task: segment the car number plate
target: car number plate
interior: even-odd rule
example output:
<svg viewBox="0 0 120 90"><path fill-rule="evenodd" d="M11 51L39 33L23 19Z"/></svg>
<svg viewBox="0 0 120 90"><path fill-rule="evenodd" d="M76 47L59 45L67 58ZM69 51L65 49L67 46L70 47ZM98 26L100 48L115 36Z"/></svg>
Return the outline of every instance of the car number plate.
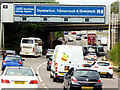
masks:
<svg viewBox="0 0 120 90"><path fill-rule="evenodd" d="M59 73L59 75L65 75L63 73Z"/></svg>
<svg viewBox="0 0 120 90"><path fill-rule="evenodd" d="M69 66L65 66L65 70L64 68L65 71L69 71Z"/></svg>
<svg viewBox="0 0 120 90"><path fill-rule="evenodd" d="M24 54L28 54L30 53L26 53Z"/></svg>
<svg viewBox="0 0 120 90"><path fill-rule="evenodd" d="M25 84L25 81L14 81L14 84Z"/></svg>
<svg viewBox="0 0 120 90"><path fill-rule="evenodd" d="M93 87L82 87L82 89L93 89Z"/></svg>
<svg viewBox="0 0 120 90"><path fill-rule="evenodd" d="M91 62L86 62L89 63L93 63Z"/></svg>
<svg viewBox="0 0 120 90"><path fill-rule="evenodd" d="M100 74L107 74L107 72L100 72Z"/></svg>

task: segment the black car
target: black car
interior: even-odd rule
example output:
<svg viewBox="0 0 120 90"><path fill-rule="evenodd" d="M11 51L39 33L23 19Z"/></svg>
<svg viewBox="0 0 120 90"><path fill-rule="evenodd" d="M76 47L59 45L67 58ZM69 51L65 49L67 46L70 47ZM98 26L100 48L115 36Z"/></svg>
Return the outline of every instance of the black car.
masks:
<svg viewBox="0 0 120 90"><path fill-rule="evenodd" d="M4 59L7 55L16 55L16 51L12 50L6 50L4 54L3 55L3 61Z"/></svg>
<svg viewBox="0 0 120 90"><path fill-rule="evenodd" d="M88 47L86 46L84 46L83 49L84 56L86 56L88 53Z"/></svg>
<svg viewBox="0 0 120 90"><path fill-rule="evenodd" d="M47 64L47 71L50 71L51 69L51 67L53 56L50 56L48 61Z"/></svg>
<svg viewBox="0 0 120 90"><path fill-rule="evenodd" d="M104 56L105 54L104 47L102 46L98 46L97 49L97 56Z"/></svg>
<svg viewBox="0 0 120 90"><path fill-rule="evenodd" d="M79 89L88 89L91 90L89 89L98 90L102 90L102 83L99 73L95 70L88 68L81 68L77 69L75 68L71 68L68 72L64 77L64 81L63 86L64 84L64 90L67 89L73 90L74 88L74 90Z"/></svg>

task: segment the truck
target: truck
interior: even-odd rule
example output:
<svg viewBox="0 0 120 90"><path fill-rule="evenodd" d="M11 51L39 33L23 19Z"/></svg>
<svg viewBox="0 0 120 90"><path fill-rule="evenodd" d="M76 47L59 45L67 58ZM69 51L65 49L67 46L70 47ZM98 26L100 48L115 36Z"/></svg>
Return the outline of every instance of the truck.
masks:
<svg viewBox="0 0 120 90"><path fill-rule="evenodd" d="M88 32L87 36L88 40L88 45L96 46L96 32Z"/></svg>

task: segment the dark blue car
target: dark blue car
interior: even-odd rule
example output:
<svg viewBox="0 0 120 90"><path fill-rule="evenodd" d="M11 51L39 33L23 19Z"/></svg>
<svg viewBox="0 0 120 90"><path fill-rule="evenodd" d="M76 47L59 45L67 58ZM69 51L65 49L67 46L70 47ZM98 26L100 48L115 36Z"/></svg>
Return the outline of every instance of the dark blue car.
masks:
<svg viewBox="0 0 120 90"><path fill-rule="evenodd" d="M82 34L80 33L78 33L77 36L82 36Z"/></svg>
<svg viewBox="0 0 120 90"><path fill-rule="evenodd" d="M16 55L7 55L3 61L2 64L2 72L4 70L6 66L22 66L23 64L24 59L21 59L20 56Z"/></svg>

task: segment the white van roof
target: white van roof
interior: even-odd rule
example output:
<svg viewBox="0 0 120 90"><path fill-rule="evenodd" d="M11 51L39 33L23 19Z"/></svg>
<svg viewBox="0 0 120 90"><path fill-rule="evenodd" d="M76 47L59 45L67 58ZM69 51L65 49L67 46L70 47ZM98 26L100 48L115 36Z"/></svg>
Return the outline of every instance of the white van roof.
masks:
<svg viewBox="0 0 120 90"><path fill-rule="evenodd" d="M24 39L37 39L42 40L39 38L34 37L30 37L28 38L21 38Z"/></svg>
<svg viewBox="0 0 120 90"><path fill-rule="evenodd" d="M82 46L70 45L57 45L56 48L62 48L60 49L67 48L81 48L82 50Z"/></svg>

